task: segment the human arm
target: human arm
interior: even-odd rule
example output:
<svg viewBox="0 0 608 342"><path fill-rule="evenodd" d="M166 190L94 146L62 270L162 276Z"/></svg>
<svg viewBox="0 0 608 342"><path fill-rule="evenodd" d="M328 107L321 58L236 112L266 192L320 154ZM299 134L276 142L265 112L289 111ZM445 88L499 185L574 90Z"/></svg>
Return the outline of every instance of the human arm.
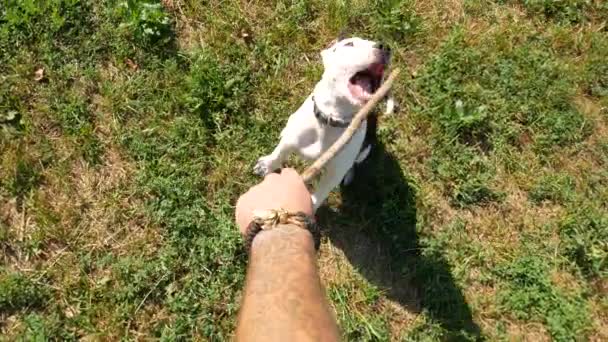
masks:
<svg viewBox="0 0 608 342"><path fill-rule="evenodd" d="M236 341L338 341L338 329L327 302L320 281L316 261L316 254L311 233L295 225L286 225L267 231L260 231L252 243L243 301L237 324ZM236 217L242 233L246 233L246 227L253 217L252 211L259 209L283 209L293 212L303 212L310 215L312 211L310 196L299 175L294 170L286 169L280 175L271 174L261 183L242 196L237 203Z"/></svg>

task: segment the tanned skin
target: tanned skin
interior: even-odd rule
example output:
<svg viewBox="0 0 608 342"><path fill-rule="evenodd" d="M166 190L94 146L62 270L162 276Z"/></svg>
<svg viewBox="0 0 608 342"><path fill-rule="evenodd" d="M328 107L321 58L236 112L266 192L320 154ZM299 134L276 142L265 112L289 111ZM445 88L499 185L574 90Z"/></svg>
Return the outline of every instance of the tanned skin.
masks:
<svg viewBox="0 0 608 342"><path fill-rule="evenodd" d="M312 236L308 231L296 226L285 225L273 230L260 232L253 241L247 273L244 297L237 324L236 341L338 341L339 337L338 329L334 318L330 311L320 280L316 263L316 254ZM312 205L310 195L299 175L293 169L284 169L280 174L269 174L263 182L252 188L237 201L236 219L242 234L253 217L252 211L258 209L283 209L293 212L303 212L312 215Z"/></svg>

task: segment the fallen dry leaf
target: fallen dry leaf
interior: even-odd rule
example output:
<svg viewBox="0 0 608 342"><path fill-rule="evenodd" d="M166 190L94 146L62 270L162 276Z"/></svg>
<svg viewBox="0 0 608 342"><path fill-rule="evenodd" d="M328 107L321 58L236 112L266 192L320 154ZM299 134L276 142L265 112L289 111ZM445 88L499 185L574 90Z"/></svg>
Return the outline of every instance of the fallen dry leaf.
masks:
<svg viewBox="0 0 608 342"><path fill-rule="evenodd" d="M133 61L131 59L127 58L126 61L125 61L129 68L134 71L138 69L138 65Z"/></svg>
<svg viewBox="0 0 608 342"><path fill-rule="evenodd" d="M251 32L246 29L242 29L240 33L240 38L243 39L244 42L249 45L250 44L253 42L253 37L251 33Z"/></svg>
<svg viewBox="0 0 608 342"><path fill-rule="evenodd" d="M44 78L44 68L40 68L35 71L34 80L38 82L42 81Z"/></svg>
<svg viewBox="0 0 608 342"><path fill-rule="evenodd" d="M72 318L80 313L80 310L71 306L65 308L64 313L67 318Z"/></svg>
<svg viewBox="0 0 608 342"><path fill-rule="evenodd" d="M173 0L161 0L161 4L166 8L170 10L173 10L175 6Z"/></svg>

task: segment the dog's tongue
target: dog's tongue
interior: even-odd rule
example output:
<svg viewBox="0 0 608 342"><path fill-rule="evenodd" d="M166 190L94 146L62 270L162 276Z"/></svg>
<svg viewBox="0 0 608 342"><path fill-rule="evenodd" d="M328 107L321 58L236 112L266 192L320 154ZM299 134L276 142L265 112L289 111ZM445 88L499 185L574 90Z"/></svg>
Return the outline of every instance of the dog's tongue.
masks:
<svg viewBox="0 0 608 342"><path fill-rule="evenodd" d="M372 93L372 79L367 75L361 74L363 75L357 74L352 80L349 84L349 89L354 96L363 99L368 98Z"/></svg>

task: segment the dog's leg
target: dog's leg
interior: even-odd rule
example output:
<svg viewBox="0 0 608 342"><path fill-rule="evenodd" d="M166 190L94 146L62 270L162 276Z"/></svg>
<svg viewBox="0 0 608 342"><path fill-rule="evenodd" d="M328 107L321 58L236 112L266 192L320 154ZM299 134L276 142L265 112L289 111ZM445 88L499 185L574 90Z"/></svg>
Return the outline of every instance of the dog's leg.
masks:
<svg viewBox="0 0 608 342"><path fill-rule="evenodd" d="M313 210L316 211L323 203L327 198L332 190L339 185L342 180L349 169L344 165L340 170L340 165L334 161L332 161L327 164L325 169L316 187L315 192L311 195L313 206ZM342 169L347 168L346 170Z"/></svg>
<svg viewBox="0 0 608 342"><path fill-rule="evenodd" d="M343 186L347 186L353 182L355 175L355 166L353 165L346 173L341 183ZM368 157L370 153L371 149L371 145L369 145L361 151L358 155L355 160L355 164L359 164L366 160Z"/></svg>
<svg viewBox="0 0 608 342"><path fill-rule="evenodd" d="M358 150L363 139L364 134L360 134L356 137L354 137L355 143L347 144L344 149L328 162L322 174L318 183L316 184L315 191L312 196L313 208L316 211L328 197L330 192L335 188L344 180L348 181L348 177L351 172L354 172L353 165L358 154Z"/></svg>
<svg viewBox="0 0 608 342"><path fill-rule="evenodd" d="M393 96L389 93L386 98L386 106L385 115L389 115L394 113L396 108L396 104Z"/></svg>
<svg viewBox="0 0 608 342"><path fill-rule="evenodd" d="M259 158L254 168L254 173L260 176L264 176L280 168L282 163L289 155L293 149L292 144L285 139L286 138L281 138L278 144L271 154L263 157Z"/></svg>

